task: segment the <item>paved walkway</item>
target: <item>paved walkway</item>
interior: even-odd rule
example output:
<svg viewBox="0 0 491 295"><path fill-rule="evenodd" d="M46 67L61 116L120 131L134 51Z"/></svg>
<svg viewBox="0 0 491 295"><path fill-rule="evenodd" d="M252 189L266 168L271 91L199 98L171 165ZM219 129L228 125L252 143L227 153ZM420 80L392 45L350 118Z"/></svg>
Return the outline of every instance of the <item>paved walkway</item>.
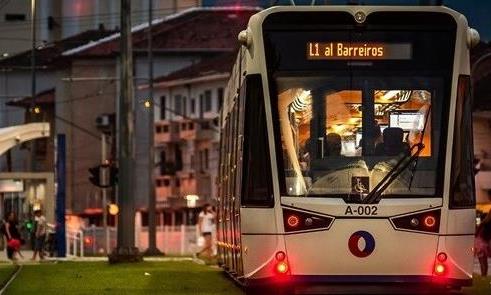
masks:
<svg viewBox="0 0 491 295"><path fill-rule="evenodd" d="M100 257L70 257L64 258L50 257L46 257L46 261L79 261L83 262L96 261L107 261L108 259L105 255ZM24 250L20 252L23 254L23 258L18 256L18 264L34 264L39 263L39 256L35 262L31 260L33 254L33 250ZM191 261L194 260L190 257L163 257L144 257L145 261ZM10 262L6 255L6 251L0 251L0 263L6 263Z"/></svg>

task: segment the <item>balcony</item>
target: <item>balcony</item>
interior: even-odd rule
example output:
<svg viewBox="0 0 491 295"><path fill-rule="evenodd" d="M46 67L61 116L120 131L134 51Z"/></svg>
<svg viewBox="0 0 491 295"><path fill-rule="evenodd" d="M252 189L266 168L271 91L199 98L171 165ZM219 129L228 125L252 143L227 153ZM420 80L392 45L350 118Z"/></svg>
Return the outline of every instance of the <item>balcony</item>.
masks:
<svg viewBox="0 0 491 295"><path fill-rule="evenodd" d="M197 184L195 176L196 175L192 172L184 172L180 171L177 175L179 179L179 194L182 198L183 197L187 195L194 195L198 193L197 190Z"/></svg>
<svg viewBox="0 0 491 295"><path fill-rule="evenodd" d="M180 123L167 120L163 121L159 121L155 123L155 135L154 139L155 143L156 146L160 146L166 143L173 142L175 142L179 140L179 124Z"/></svg>
<svg viewBox="0 0 491 295"><path fill-rule="evenodd" d="M212 187L213 183L209 174L203 174L189 173L179 172L178 175L180 184L179 191L179 196L184 197L187 195L198 195L201 200L207 199L211 197Z"/></svg>
<svg viewBox="0 0 491 295"><path fill-rule="evenodd" d="M161 175L156 177L156 196L157 202L164 202L168 199L174 196L178 196L179 191L178 187L176 185L176 177L172 176L165 175Z"/></svg>
<svg viewBox="0 0 491 295"><path fill-rule="evenodd" d="M219 141L219 134L218 129L216 125L212 119L205 119L203 120L195 120L193 121L189 120L181 121L179 124L179 130L180 128L179 137L183 140L214 140Z"/></svg>

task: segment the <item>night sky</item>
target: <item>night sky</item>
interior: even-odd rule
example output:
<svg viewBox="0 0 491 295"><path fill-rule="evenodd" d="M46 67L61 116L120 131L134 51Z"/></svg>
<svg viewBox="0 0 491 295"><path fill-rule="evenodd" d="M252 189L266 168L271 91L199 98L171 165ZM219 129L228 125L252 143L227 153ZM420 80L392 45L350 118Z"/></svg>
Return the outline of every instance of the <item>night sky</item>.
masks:
<svg viewBox="0 0 491 295"><path fill-rule="evenodd" d="M466 16L471 26L479 31L482 40L487 41L491 41L491 1L485 0L446 0L448 1L443 1L445 5L462 13ZM269 6L272 1L270 0L203 0L203 6L209 6L218 5L222 6L239 5L252 5L265 7ZM365 4L382 5L416 5L421 1L399 0L363 0L365 1L357 1ZM350 1L332 0L327 1L332 4L345 4ZM296 0L296 4L310 4L312 0ZM281 4L289 5L290 0L279 0L278 3ZM324 3L324 0L317 0L316 3Z"/></svg>

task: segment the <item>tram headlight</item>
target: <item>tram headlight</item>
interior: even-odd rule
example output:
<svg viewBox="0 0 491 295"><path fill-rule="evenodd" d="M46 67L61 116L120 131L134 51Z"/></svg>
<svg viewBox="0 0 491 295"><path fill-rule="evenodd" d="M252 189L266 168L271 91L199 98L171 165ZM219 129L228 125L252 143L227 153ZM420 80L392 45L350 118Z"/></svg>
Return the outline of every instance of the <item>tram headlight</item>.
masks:
<svg viewBox="0 0 491 295"><path fill-rule="evenodd" d="M328 229L332 223L334 218L326 216L321 216L316 214L283 208L283 213L284 227L286 232L302 231L306 230L319 229L325 228Z"/></svg>
<svg viewBox="0 0 491 295"><path fill-rule="evenodd" d="M410 224L414 227L418 227L419 225L420 224L418 219L416 218L412 218Z"/></svg>
<svg viewBox="0 0 491 295"><path fill-rule="evenodd" d="M434 210L398 217L394 217L390 219L393 225L396 229L417 231L438 233L439 232L441 209Z"/></svg>
<svg viewBox="0 0 491 295"><path fill-rule="evenodd" d="M292 228L296 228L299 225L300 221L299 217L295 215L289 215L287 219L287 225Z"/></svg>
<svg viewBox="0 0 491 295"><path fill-rule="evenodd" d="M430 215L424 218L424 225L429 228L431 228L435 226L436 224L436 218L434 216Z"/></svg>

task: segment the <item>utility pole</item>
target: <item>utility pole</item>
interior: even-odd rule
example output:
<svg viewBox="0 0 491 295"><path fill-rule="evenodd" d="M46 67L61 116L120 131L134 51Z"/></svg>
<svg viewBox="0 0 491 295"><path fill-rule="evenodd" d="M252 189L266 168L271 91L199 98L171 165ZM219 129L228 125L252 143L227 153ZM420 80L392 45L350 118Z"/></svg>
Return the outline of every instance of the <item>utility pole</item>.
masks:
<svg viewBox="0 0 491 295"><path fill-rule="evenodd" d="M31 0L31 39L32 43L31 54L31 95L30 111L33 115L36 105L36 59L35 55L36 51L36 0ZM35 154L36 142L34 139L30 144L30 169L34 172L36 167L35 160Z"/></svg>
<svg viewBox="0 0 491 295"><path fill-rule="evenodd" d="M110 263L143 261L138 249L135 246L135 213L134 194L135 144L133 76L133 64L131 30L131 0L121 0L121 29L120 48L121 52L120 59L121 76L120 85L120 94L118 106L119 115L118 118L118 148L118 157L119 171L120 175L118 185L118 198L120 213L118 220L117 233L117 247L109 257Z"/></svg>
<svg viewBox="0 0 491 295"><path fill-rule="evenodd" d="M110 245L109 240L109 236L107 220L107 188L102 186L101 190L102 194L102 199L103 221L104 236L105 242L105 253L108 254ZM101 134L101 165L108 165L107 152L107 146L106 135L103 131ZM101 178L103 182L104 186L107 186L109 183L109 176L107 172L110 169L104 168L101 171Z"/></svg>
<svg viewBox="0 0 491 295"><path fill-rule="evenodd" d="M148 98L150 102L150 106L148 109L148 178L149 181L148 186L149 193L148 204L148 248L145 254L150 256L163 255L156 246L156 202L154 174L155 151L154 148L154 108L155 104L154 102L153 79L154 75L153 70L152 26L153 12L153 0L148 0L148 29L147 34L148 50L147 54L148 60L148 75L149 83Z"/></svg>

